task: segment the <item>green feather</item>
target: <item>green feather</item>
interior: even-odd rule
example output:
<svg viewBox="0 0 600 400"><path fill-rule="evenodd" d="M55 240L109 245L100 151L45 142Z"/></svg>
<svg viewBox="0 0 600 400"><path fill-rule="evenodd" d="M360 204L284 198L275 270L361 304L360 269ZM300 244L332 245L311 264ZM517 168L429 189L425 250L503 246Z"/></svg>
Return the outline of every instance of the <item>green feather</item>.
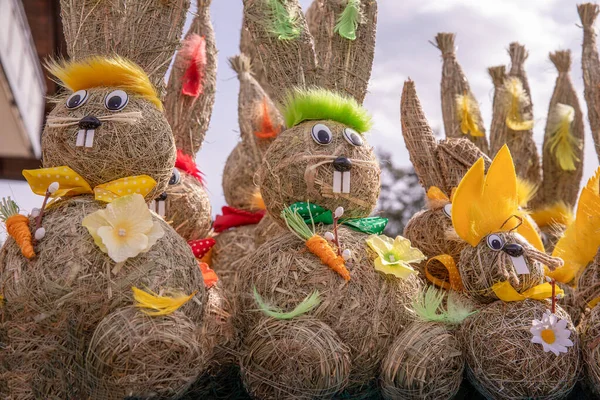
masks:
<svg viewBox="0 0 600 400"><path fill-rule="evenodd" d="M294 318L302 315L312 310L320 304L320 293L316 290L314 291L308 296L290 312L282 312L280 309L271 307L265 303L254 286L254 298L260 309L264 314L273 318L283 320L293 319Z"/></svg>
<svg viewBox="0 0 600 400"><path fill-rule="evenodd" d="M356 31L361 19L360 0L349 0L344 10L340 15L334 28L334 31L343 37L349 40L356 40Z"/></svg>
<svg viewBox="0 0 600 400"><path fill-rule="evenodd" d="M270 21L270 31L277 36L279 40L291 40L296 39L300 36L301 30L299 24L299 19L296 10L290 10L288 6L281 3L280 0L266 0L269 8L268 16Z"/></svg>
<svg viewBox="0 0 600 400"><path fill-rule="evenodd" d="M446 293L431 286L419 294L413 303L413 308L419 318L425 321L441 322L451 324L458 324L471 315L475 313L470 305L465 302L454 292L449 292L447 298L446 307L442 306Z"/></svg>

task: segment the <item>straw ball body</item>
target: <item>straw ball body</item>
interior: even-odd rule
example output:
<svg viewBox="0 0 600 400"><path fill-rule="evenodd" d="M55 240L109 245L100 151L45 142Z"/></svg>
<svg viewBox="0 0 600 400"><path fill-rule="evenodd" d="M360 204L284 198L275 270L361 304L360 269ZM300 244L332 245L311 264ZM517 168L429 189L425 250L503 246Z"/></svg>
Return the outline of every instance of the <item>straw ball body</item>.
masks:
<svg viewBox="0 0 600 400"><path fill-rule="evenodd" d="M540 320L545 311L550 308L550 302L533 300L529 300L507 303L498 301L479 309L478 313L469 318L462 324L459 335L461 339L467 364L467 376L470 382L487 398L512 400L528 398L545 399L561 399L566 397L577 381L580 366L579 353L579 341L569 315L561 308L556 306L556 316L568 321L567 328L573 332L570 338L574 343L574 347L569 347L567 352L557 356L551 352L544 352L542 346L531 342L532 335L530 331L532 320L536 319Z"/></svg>
<svg viewBox="0 0 600 400"><path fill-rule="evenodd" d="M459 342L446 326L437 323L416 321L412 324L396 338L382 364L381 380L384 398L392 400L451 399L457 393L463 378L464 361Z"/></svg>
<svg viewBox="0 0 600 400"><path fill-rule="evenodd" d="M344 137L345 125L332 121L306 121L281 133L271 145L264 156L264 160L259 171L259 179L260 189L267 209L274 219L283 224L280 215L283 208L298 201L308 201L325 208L333 210L341 206L345 211L344 218L368 217L375 208L380 190L380 169L373 150L366 142L361 146L353 146ZM351 169L343 174L348 175L349 193L333 193L334 175L334 161L339 158L344 158L350 161ZM317 124L325 125L331 132L331 141L328 145L317 144L310 133Z"/></svg>
<svg viewBox="0 0 600 400"><path fill-rule="evenodd" d="M96 88L87 90L89 96L86 102L78 108L72 109L66 108L67 95L59 97L55 107L48 116L48 121L42 135L42 163L44 167L68 166L84 178L92 187L120 178L146 174L156 180L157 184L153 191L148 194L147 199L152 199L164 191L171 176L176 157L174 139L168 123L162 112L156 106L132 93L128 93L128 101L124 108L119 111L109 111L105 106L106 96L119 88ZM95 117L100 124L94 129L89 129L91 125L80 125L80 121L85 117ZM52 126L53 118L70 118L68 123L59 120L61 126ZM114 120L122 115L123 120ZM83 138L87 143L80 143Z"/></svg>
<svg viewBox="0 0 600 400"><path fill-rule="evenodd" d="M230 290L235 280L235 275L241 271L242 267L241 263L246 262L246 257L250 255L255 247L254 241L256 225L246 225L233 228L223 232L215 237L216 243L212 249L211 266L218 275L224 286L225 290Z"/></svg>
<svg viewBox="0 0 600 400"><path fill-rule="evenodd" d="M577 300L577 304L583 309L591 302L600 297L600 249L594 258L585 268L577 279L577 288L576 292Z"/></svg>
<svg viewBox="0 0 600 400"><path fill-rule="evenodd" d="M600 348L598 345L598 339L600 336L600 308L594 307L586 313L578 327L578 332L580 336L584 371L584 379L587 388L589 388L595 396L600 396Z"/></svg>
<svg viewBox="0 0 600 400"><path fill-rule="evenodd" d="M254 231L255 247L257 248L266 242L286 232L286 230L273 220L273 218L267 213L256 226Z"/></svg>

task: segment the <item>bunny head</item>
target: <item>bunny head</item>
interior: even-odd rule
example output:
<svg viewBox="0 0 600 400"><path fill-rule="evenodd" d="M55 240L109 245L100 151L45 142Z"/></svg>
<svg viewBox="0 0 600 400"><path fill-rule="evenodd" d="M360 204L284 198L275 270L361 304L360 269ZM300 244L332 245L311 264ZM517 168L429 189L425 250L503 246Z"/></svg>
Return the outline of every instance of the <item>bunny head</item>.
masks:
<svg viewBox="0 0 600 400"><path fill-rule="evenodd" d="M546 255L539 235L524 211L520 209L516 175L512 158L507 146L503 146L494 159L486 176L483 159L478 160L465 175L454 193L452 207L452 221L456 234L467 243L461 253L459 266L461 278L467 293L481 302L488 303L498 299L496 292L497 284L508 282L513 289L520 293L542 283L545 271L544 265L552 269L560 265L563 261Z"/></svg>
<svg viewBox="0 0 600 400"><path fill-rule="evenodd" d="M266 207L272 217L282 223L280 213L282 209L296 202L305 201L333 210L340 206L345 209L344 216L350 218L367 216L374 210L380 190L380 170L372 148L366 143L364 135L371 127L370 117L361 105L365 95L373 58L377 4L373 1L350 2L345 6L336 1L322 1L320 13L313 15L312 20L322 20L321 27L316 22L310 32L297 0L281 2L271 0L245 1L245 25L256 46L256 55L260 60L276 101L280 104L287 128L274 141L266 152L258 174L260 189ZM358 7L357 19L350 22L348 31L337 27L327 34L322 30L345 11L345 7Z"/></svg>
<svg viewBox="0 0 600 400"><path fill-rule="evenodd" d="M68 166L76 172L92 187L121 178L147 174L157 182L156 187L146 196L149 200L162 192L170 179L175 159L175 149L173 135L164 114L159 91L166 69L178 43L188 4L182 0L174 2L142 2L126 0L119 2L101 2L90 6L89 1L71 2L61 8L70 61L49 63L49 70L67 90L56 98L56 107L49 115L42 137L43 166L48 167Z"/></svg>

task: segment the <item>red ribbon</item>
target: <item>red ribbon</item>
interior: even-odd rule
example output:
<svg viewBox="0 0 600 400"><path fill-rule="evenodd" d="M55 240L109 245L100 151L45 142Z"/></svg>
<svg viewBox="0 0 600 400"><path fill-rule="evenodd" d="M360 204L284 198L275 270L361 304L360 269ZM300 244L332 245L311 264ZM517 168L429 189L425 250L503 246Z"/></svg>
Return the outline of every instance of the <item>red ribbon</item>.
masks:
<svg viewBox="0 0 600 400"><path fill-rule="evenodd" d="M227 206L223 206L222 209L222 215L218 215L215 219L213 226L214 231L218 233L231 228L246 225L251 225L259 223L265 214L265 210L260 210L255 212L251 212Z"/></svg>
<svg viewBox="0 0 600 400"><path fill-rule="evenodd" d="M204 239L189 241L188 242L196 258L201 258L215 245L216 241L213 237Z"/></svg>

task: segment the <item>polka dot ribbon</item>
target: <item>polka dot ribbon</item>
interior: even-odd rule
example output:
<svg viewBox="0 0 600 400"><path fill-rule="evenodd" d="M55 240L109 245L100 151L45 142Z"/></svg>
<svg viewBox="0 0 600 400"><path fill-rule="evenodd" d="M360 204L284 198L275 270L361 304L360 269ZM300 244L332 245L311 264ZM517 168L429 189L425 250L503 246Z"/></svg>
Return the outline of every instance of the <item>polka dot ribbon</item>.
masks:
<svg viewBox="0 0 600 400"><path fill-rule="evenodd" d="M195 257L200 259L206 255L215 244L216 240L213 238L206 238L204 239L188 241L188 245L190 246Z"/></svg>
<svg viewBox="0 0 600 400"><path fill-rule="evenodd" d="M331 211L312 203L304 202L297 202L288 207L292 210L296 212L304 219L307 224L311 225L312 223L329 225L333 224L333 215ZM341 218L339 221L340 224L345 225L354 230L368 234L382 234L388 222L388 218L378 217L367 217L365 218Z"/></svg>
<svg viewBox="0 0 600 400"><path fill-rule="evenodd" d="M435 285L444 289L458 291L463 291L464 289L460 274L454 260L450 255L444 254L429 258L425 266L425 275L428 280ZM428 269L432 261L438 261L445 267L448 273L448 281L433 276Z"/></svg>
<svg viewBox="0 0 600 400"><path fill-rule="evenodd" d="M74 196L84 194L94 194L96 200L103 201L109 203L120 197L133 194L140 194L145 197L156 185L156 181L149 176L143 175L127 177L101 184L93 188L77 173L67 166L60 166L60 167L36 169L34 170L23 170L23 175L26 179L34 193L44 196L51 183L58 182L59 188L50 196L54 198Z"/></svg>

